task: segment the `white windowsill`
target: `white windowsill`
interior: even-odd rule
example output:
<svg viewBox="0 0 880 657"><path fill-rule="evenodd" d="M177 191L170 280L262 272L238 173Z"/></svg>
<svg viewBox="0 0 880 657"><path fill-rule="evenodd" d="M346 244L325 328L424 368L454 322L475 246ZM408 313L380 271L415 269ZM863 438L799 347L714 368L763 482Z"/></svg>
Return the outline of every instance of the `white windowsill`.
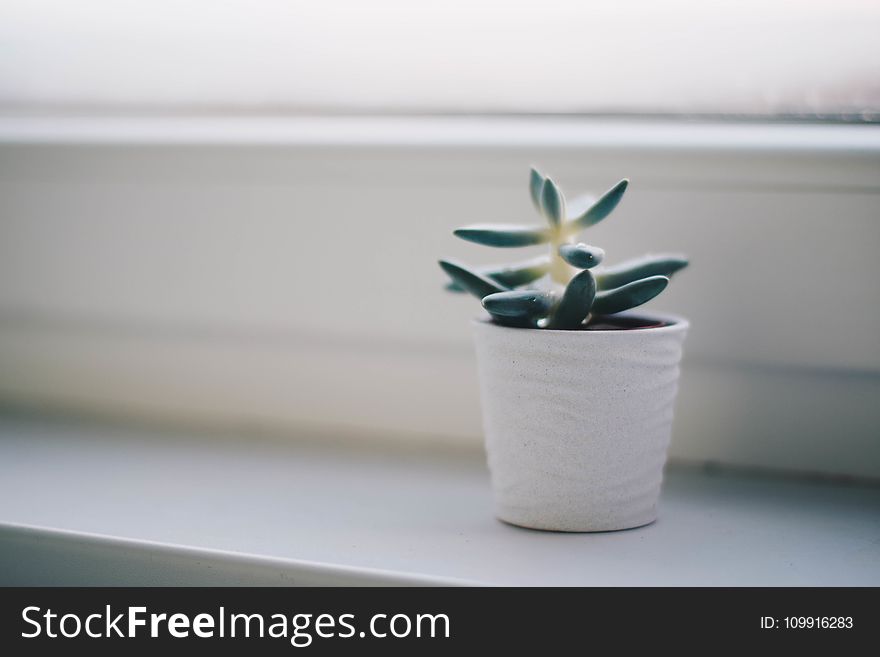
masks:
<svg viewBox="0 0 880 657"><path fill-rule="evenodd" d="M880 132L874 124L766 123L579 117L513 116L249 116L28 115L0 114L0 143L51 144L178 144L372 146L523 147L602 148L621 150L715 151L790 153L818 152L875 155L880 151Z"/></svg>
<svg viewBox="0 0 880 657"><path fill-rule="evenodd" d="M668 474L658 523L626 532L585 535L535 532L508 526L493 519L487 475L479 453L344 445L312 440L290 442L243 436L217 437L9 417L0 421L0 579L2 584L396 584L593 585L880 585L879 489L759 478L676 468Z"/></svg>

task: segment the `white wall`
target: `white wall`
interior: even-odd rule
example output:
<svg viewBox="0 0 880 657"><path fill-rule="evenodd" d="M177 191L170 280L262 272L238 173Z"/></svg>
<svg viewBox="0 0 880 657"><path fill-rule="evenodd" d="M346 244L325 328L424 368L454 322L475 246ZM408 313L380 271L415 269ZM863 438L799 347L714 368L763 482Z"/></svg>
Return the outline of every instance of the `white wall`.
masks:
<svg viewBox="0 0 880 657"><path fill-rule="evenodd" d="M532 252L494 251L454 240L451 229L471 221L533 221L526 186L528 164L539 163L568 189L603 189L625 175L633 181L616 214L584 237L604 247L611 262L648 251L685 251L694 262L653 306L687 315L692 321L673 447L676 458L880 477L880 306L877 302L880 172L880 134L872 128L847 126L706 126L452 119L235 121L189 123L157 120L142 122L0 121L0 402L199 422L268 426L294 432L306 422L351 428L354 433L477 444L479 411L467 320L478 311L475 300L444 294L436 257L449 254L473 262L500 262Z"/></svg>

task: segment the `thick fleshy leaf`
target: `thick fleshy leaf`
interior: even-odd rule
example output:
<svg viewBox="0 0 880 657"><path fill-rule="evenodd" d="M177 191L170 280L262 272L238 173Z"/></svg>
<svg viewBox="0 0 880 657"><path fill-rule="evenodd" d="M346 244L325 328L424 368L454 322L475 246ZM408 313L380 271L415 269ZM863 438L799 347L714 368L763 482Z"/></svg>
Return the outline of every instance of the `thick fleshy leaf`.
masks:
<svg viewBox="0 0 880 657"><path fill-rule="evenodd" d="M592 310L593 315L605 315L617 313L640 305L652 299L665 289L669 281L668 277L658 275L631 282L621 287L601 292L596 295Z"/></svg>
<svg viewBox="0 0 880 657"><path fill-rule="evenodd" d="M527 328L534 329L538 328L538 320L535 318L523 317L507 317L500 315L492 315L492 319L494 323L503 326L514 328Z"/></svg>
<svg viewBox="0 0 880 657"><path fill-rule="evenodd" d="M668 277L687 266L689 261L685 256L677 254L655 254L629 260L597 273L596 277L600 289L605 290L616 288L637 280L652 276L660 275Z"/></svg>
<svg viewBox="0 0 880 657"><path fill-rule="evenodd" d="M454 234L462 239L484 245L504 248L528 246L547 242L550 238L549 230L544 227L497 224L479 224L456 229Z"/></svg>
<svg viewBox="0 0 880 657"><path fill-rule="evenodd" d="M549 313L556 301L555 296L550 292L533 289L527 290L516 290L497 293L489 295L482 300L483 307L495 317L536 319L544 317Z"/></svg>
<svg viewBox="0 0 880 657"><path fill-rule="evenodd" d="M591 271L584 270L573 277L568 284L562 297L555 309L547 328L575 328L580 325L591 311L596 293L596 281Z"/></svg>
<svg viewBox="0 0 880 657"><path fill-rule="evenodd" d="M588 209L584 212L570 221L566 226L566 231L569 235L575 233L583 229L596 224L608 216L616 207L620 201L629 183L628 179L623 179L604 194Z"/></svg>
<svg viewBox="0 0 880 657"><path fill-rule="evenodd" d="M541 213L541 193L544 185L545 177L533 166L530 171L530 183L529 181L530 194L532 201L536 209Z"/></svg>
<svg viewBox="0 0 880 657"><path fill-rule="evenodd" d="M550 260L546 255L513 265L481 267L475 270L479 273L491 279L508 288L513 288L530 283L547 274L550 266ZM462 292L465 290L451 280L445 288L450 291Z"/></svg>
<svg viewBox="0 0 880 657"><path fill-rule="evenodd" d="M599 247L592 246L581 243L576 244L564 244L559 247L559 254L566 262L575 267L582 269L589 269L596 266L602 262L605 254L604 250Z"/></svg>
<svg viewBox="0 0 880 657"><path fill-rule="evenodd" d="M558 226L565 217L565 205L564 198L561 191L552 179L548 177L545 180L541 194L541 206L543 214L552 226Z"/></svg>
<svg viewBox="0 0 880 657"><path fill-rule="evenodd" d="M499 268L494 268L487 272L488 277L509 288L513 288L530 283L540 278L548 273L550 266L550 259L546 256L543 256L515 265Z"/></svg>
<svg viewBox="0 0 880 657"><path fill-rule="evenodd" d="M452 279L456 283L468 292L480 299L492 294L499 292L506 291L506 288L496 282L481 274L472 270L461 264L453 261L445 260L440 260L439 263L441 267Z"/></svg>

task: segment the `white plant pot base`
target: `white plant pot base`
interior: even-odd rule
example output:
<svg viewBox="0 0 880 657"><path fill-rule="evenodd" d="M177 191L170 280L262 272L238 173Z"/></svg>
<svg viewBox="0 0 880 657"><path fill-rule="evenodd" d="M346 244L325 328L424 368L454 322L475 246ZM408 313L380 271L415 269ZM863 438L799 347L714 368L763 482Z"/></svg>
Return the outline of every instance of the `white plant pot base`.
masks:
<svg viewBox="0 0 880 657"><path fill-rule="evenodd" d="M624 330L583 331L510 328L475 319L474 326L487 453L498 517L505 522L535 529L577 532L620 530L648 524L656 519L663 469L670 437L683 343L689 324L682 318L654 313L627 313L667 324L661 327Z"/></svg>

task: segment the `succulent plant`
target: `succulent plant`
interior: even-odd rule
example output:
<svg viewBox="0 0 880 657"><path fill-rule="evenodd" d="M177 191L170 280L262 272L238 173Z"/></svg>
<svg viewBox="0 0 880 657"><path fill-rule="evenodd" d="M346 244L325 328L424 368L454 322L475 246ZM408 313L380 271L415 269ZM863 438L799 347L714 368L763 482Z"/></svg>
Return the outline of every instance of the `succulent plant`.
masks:
<svg viewBox="0 0 880 657"><path fill-rule="evenodd" d="M440 260L439 264L449 277L448 290L467 292L479 298L496 323L508 326L530 328L573 329L596 322L604 316L615 314L647 302L663 291L674 273L687 266L688 260L679 254L657 254L629 260L612 267L600 267L605 255L604 249L574 241L581 231L602 221L616 208L628 186L628 180L623 179L598 198L581 197L568 204L560 187L550 178L531 168L529 186L532 203L548 225L523 226L500 224L479 224L456 229L453 234L465 240L492 247L509 248L549 244L549 255L502 267L471 268L453 260Z"/></svg>

